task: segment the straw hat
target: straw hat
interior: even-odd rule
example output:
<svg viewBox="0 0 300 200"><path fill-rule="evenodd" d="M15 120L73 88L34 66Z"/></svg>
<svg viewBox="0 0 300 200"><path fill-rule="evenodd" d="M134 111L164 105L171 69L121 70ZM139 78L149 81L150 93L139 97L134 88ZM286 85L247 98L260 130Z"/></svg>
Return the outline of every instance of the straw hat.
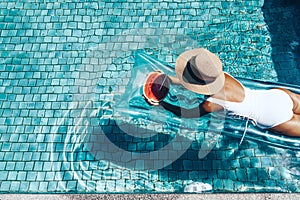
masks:
<svg viewBox="0 0 300 200"><path fill-rule="evenodd" d="M224 85L225 79L224 73L222 69L222 64L218 56L217 56L206 49L202 48L198 48L196 49L190 50L183 53L177 58L176 63L176 74L179 80L184 87L194 92L206 95L211 95L216 93L221 90Z"/></svg>

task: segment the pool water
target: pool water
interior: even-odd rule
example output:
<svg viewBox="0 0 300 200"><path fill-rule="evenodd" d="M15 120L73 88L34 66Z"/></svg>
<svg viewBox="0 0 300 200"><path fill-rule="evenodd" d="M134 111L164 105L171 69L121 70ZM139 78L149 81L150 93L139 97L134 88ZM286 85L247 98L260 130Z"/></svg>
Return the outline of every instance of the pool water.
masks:
<svg viewBox="0 0 300 200"><path fill-rule="evenodd" d="M111 193L120 192L130 193L183 192L186 185L195 182L202 182L212 186L212 192L299 192L299 152L275 147L245 140L239 147L239 139L219 134L213 149L203 158L198 158L203 134L187 132L187 137L181 137L179 143L172 143L176 149L184 150L175 159L171 151L159 155L154 153L169 144L178 132L177 129L157 129L159 134L148 133L146 129L119 123L114 117L113 107L125 90L131 78L131 73L135 61L134 52L141 49L158 59L173 65L178 55L186 49L202 46L218 54L223 62L223 68L234 76L273 81L281 81L299 84L299 68L299 33L297 23L299 3L289 0L282 4L271 1L265 2L261 0L243 1L172 1L140 0L118 1L86 1L60 3L55 1L15 1L5 0L0 3L0 175L0 193ZM136 161L139 155L150 151L150 160L157 159L163 160L167 163L159 167L153 164L151 169L145 169L146 163ZM274 19L283 29L290 24L286 43L276 42L283 40L275 29ZM287 17L292 13L295 18L286 23L275 19L276 11ZM94 154L89 141L104 141L94 148L100 148L103 154ZM125 134L128 128L138 135ZM143 128L147 128L147 124L141 124Z"/></svg>

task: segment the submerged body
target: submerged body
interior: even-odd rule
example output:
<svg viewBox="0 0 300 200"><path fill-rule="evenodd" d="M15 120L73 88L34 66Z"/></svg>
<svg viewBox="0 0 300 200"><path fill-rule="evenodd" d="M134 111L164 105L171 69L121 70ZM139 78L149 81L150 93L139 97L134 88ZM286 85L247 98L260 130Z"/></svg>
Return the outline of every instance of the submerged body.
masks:
<svg viewBox="0 0 300 200"><path fill-rule="evenodd" d="M300 136L300 96L287 90L278 88L269 90L251 90L245 87L238 81L229 75L225 73L225 84L221 91L209 97L206 101L202 103L203 108L208 112L212 112L225 109L238 115L252 119L261 128L274 130L290 136Z"/></svg>
<svg viewBox="0 0 300 200"><path fill-rule="evenodd" d="M179 55L176 61L176 77L169 77L172 84L181 84L187 89L193 92L209 96L206 100L196 107L191 109L187 109L172 105L161 100L157 105L161 105L168 110L179 116L189 118L200 117L208 113L222 110L224 109L235 115L250 119L258 126L264 129L269 129L286 135L300 137L300 95L294 93L285 89L277 88L262 90L252 90L243 86L240 82L228 74L223 72L222 67L222 63L218 56L203 48L199 48L186 51ZM162 90L158 90L152 89L151 92L156 96L161 96ZM148 98L144 98L151 104L154 105Z"/></svg>
<svg viewBox="0 0 300 200"><path fill-rule="evenodd" d="M293 102L291 98L287 93L283 91L278 89L264 90L254 90L247 88L240 84L242 88L239 87L238 90L244 89L244 97L242 101L238 102L234 101L235 102L223 100L212 97L208 98L207 101L217 104L221 106L230 112L234 115L238 115L248 119L251 119L254 124L263 129L268 129L274 127L290 120L293 116ZM228 74L227 74L231 79L235 79Z"/></svg>
<svg viewBox="0 0 300 200"><path fill-rule="evenodd" d="M200 117L208 113L219 111L225 109L231 114L241 116L250 119L257 126L264 129L269 129L290 136L300 137L300 95L294 93L286 89L278 88L262 90L253 90L245 87L237 80L225 72L225 80L223 88L215 94L211 95L197 107L191 109L187 109L172 105L166 102L162 101L159 104L176 115L185 118L191 118ZM179 84L175 77L170 77L171 82L174 84Z"/></svg>

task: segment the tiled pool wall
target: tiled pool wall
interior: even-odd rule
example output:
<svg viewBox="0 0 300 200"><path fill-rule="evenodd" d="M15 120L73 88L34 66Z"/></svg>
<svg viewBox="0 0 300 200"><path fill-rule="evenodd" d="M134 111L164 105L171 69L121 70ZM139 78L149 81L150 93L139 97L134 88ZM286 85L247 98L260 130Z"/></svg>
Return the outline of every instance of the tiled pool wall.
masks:
<svg viewBox="0 0 300 200"><path fill-rule="evenodd" d="M271 44L272 48L272 59L274 62L274 67L277 72L278 76L278 81L290 83L300 85L300 44L299 46L300 38L300 2L295 0L289 0L287 1L264 1L263 11L265 19L268 25L268 29L270 32L272 40Z"/></svg>
<svg viewBox="0 0 300 200"><path fill-rule="evenodd" d="M158 1L154 0L144 1L135 0L123 1L70 1L66 2L46 1L13 1L7 0L0 3L0 120L0 192L26 193L97 192L182 192L184 186L192 181L198 181L212 184L214 192L275 191L299 191L298 180L292 175L286 173L286 165L282 165L283 161L291 160L296 153L267 146L263 144L246 141L239 147L238 140L224 136L218 145L206 158L199 160L197 154L200 144L195 140L187 152L171 165L163 169L154 171L136 171L125 169L107 161L95 159L72 131L83 108L87 106L95 111L105 102L113 101L113 94L123 92L130 76L130 71L134 61L130 53L137 49L145 49L160 59L173 64L178 54L187 48L203 46L218 54L224 63L224 69L237 76L269 80L278 80L272 59L272 39L261 8L264 4L263 0L233 1L186 1L174 0ZM130 150L139 150L140 146L131 142Z"/></svg>

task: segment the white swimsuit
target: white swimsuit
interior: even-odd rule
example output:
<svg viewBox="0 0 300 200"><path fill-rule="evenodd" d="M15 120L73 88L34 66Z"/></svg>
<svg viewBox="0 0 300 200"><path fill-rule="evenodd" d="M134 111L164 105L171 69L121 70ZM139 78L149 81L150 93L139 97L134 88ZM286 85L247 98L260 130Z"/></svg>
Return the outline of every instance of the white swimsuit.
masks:
<svg viewBox="0 0 300 200"><path fill-rule="evenodd" d="M210 97L206 100L218 104L228 111L234 115L241 116L250 119L259 127L264 129L268 129L288 121L293 117L293 102L289 95L285 92L281 90L277 89L265 90L254 90L247 88L243 86L245 91L245 99L241 102L231 102Z"/></svg>

